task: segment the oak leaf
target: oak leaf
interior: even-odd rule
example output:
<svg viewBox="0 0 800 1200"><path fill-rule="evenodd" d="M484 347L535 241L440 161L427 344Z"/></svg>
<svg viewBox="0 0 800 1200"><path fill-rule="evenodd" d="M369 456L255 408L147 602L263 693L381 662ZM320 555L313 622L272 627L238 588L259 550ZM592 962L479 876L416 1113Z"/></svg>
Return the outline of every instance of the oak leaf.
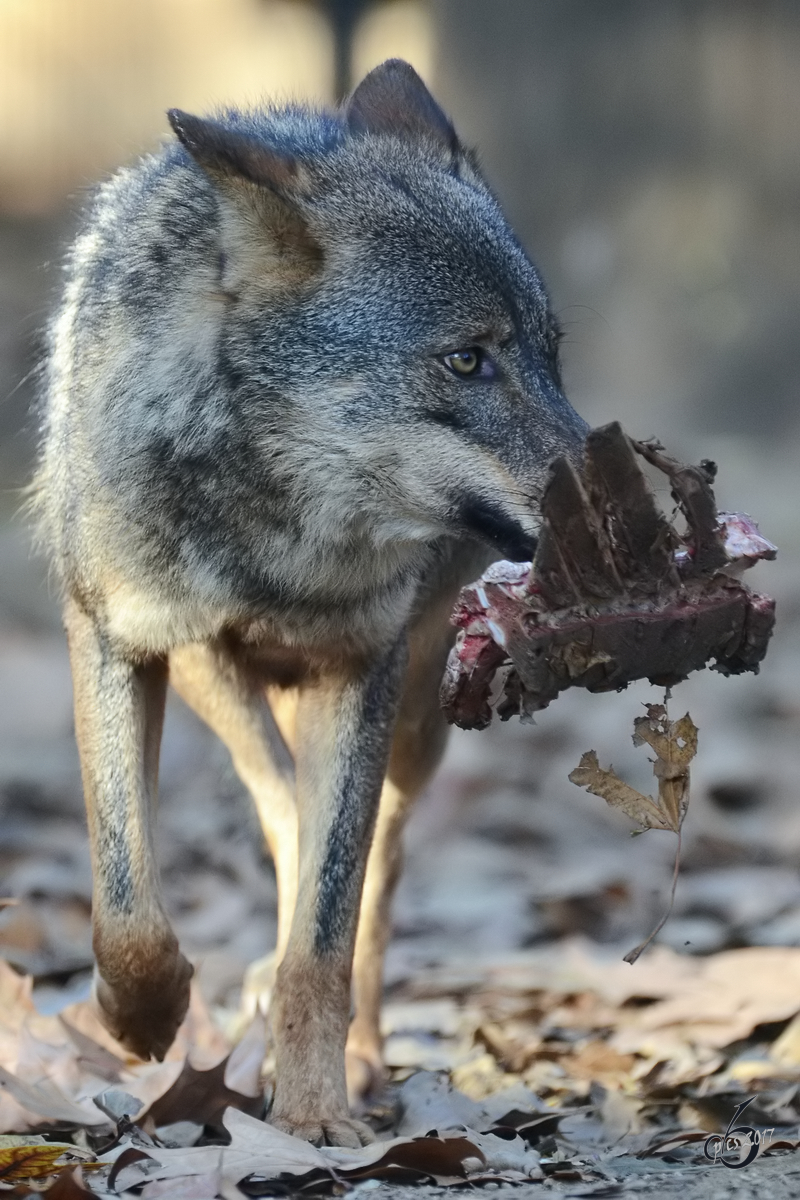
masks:
<svg viewBox="0 0 800 1200"><path fill-rule="evenodd" d="M660 829L675 832L678 839L670 900L666 912L650 935L623 958L633 964L663 926L672 911L680 861L681 830L689 801L689 767L697 752L698 730L688 713L676 721L671 721L665 704L646 704L646 715L634 719L633 741L635 746L646 744L654 751L653 770L658 784L657 799L645 795L620 779L612 769L604 770L600 767L596 752L591 750L584 753L578 766L568 776L571 782L602 798L612 807L619 809L640 825L639 833L649 829Z"/></svg>
<svg viewBox="0 0 800 1200"><path fill-rule="evenodd" d="M665 705L646 705L647 714L634 720L633 745L648 744L656 753L653 768L658 784L657 800L643 794L620 779L612 769L605 770L600 767L596 752L591 750L584 753L578 766L569 775L570 781L605 800L610 806L618 809L640 824L643 830L654 828L679 832L688 806L689 790L689 767L697 751L698 730L687 713L677 721L670 721Z"/></svg>
<svg viewBox="0 0 800 1200"><path fill-rule="evenodd" d="M666 829L671 828L662 812L652 798L641 793L620 779L612 769L605 770L600 767L597 755L594 750L589 750L582 755L579 765L568 776L569 780L578 786L584 787L592 794L604 799L612 807L617 808L642 826L644 830L651 828Z"/></svg>

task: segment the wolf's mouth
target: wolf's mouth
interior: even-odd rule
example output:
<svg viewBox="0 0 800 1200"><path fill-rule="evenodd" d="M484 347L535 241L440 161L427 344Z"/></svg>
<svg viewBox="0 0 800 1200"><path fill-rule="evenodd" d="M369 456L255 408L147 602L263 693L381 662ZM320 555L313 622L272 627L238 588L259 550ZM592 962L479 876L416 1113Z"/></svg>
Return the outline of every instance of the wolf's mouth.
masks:
<svg viewBox="0 0 800 1200"><path fill-rule="evenodd" d="M497 549L506 557L514 561L532 560L536 550L537 540L535 536L526 531L520 523L511 518L497 506L482 498L471 496L463 503L460 514L460 521L466 531Z"/></svg>

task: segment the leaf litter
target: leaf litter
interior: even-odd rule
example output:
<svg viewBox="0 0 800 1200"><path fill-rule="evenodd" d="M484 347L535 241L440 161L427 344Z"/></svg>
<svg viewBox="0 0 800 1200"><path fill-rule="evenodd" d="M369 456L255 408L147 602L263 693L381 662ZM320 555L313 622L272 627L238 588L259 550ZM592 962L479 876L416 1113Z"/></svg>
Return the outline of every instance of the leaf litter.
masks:
<svg viewBox="0 0 800 1200"><path fill-rule="evenodd" d="M0 981L7 1002L0 1012L0 1028L16 1028L16 1044L5 1038L0 1113L7 1134L0 1137L0 1190L45 1189L48 1195L110 1195L137 1190L148 1200L168 1195L196 1199L291 1192L336 1193L368 1180L453 1187L488 1182L582 1181L596 1183L619 1177L623 1159L701 1162L705 1137L724 1128L739 1103L754 1094L749 1124L774 1129L772 1151L796 1149L800 1114L800 950L753 947L701 959L682 957L658 945L633 970L579 939L559 946L420 970L404 982L386 1008L402 1010L405 1027L430 1025L435 1010L447 1072L394 1068L386 1097L365 1112L379 1136L375 1144L356 1150L310 1145L273 1128L264 1120L270 1083L261 1070L266 1051L266 1024L258 1014L237 1047L225 1046L197 995L170 1062L153 1065L134 1060L101 1029L86 1001L63 1018L37 1015L24 980L2 963Z"/></svg>
<svg viewBox="0 0 800 1200"><path fill-rule="evenodd" d="M363 1114L377 1131L377 1143L359 1150L311 1146L268 1125L270 1084L266 1021L258 1011L235 1046L228 1032L237 1022L214 1020L195 985L189 1015L164 1063L136 1061L101 1026L88 1000L71 1005L57 1015L41 1015L33 1003L31 981L0 960L0 1130L0 1191L23 1195L35 1190L59 1200L137 1192L147 1200L167 1196L195 1200L281 1194L336 1194L368 1181L453 1187L487 1183L582 1182L598 1188L623 1177L635 1161L702 1163L705 1138L724 1127L745 1096L754 1095L751 1124L787 1132L772 1139L771 1153L794 1151L800 1118L800 949L749 947L702 958L684 957L659 944L632 971L595 944L575 937L552 946L419 967L396 979L385 1013L390 1081L385 1095ZM665 704L648 704L634 722L634 744L652 749L656 798L634 789L588 751L568 777L646 829L681 832L689 801L689 769L697 750L697 729L688 714L672 722Z"/></svg>

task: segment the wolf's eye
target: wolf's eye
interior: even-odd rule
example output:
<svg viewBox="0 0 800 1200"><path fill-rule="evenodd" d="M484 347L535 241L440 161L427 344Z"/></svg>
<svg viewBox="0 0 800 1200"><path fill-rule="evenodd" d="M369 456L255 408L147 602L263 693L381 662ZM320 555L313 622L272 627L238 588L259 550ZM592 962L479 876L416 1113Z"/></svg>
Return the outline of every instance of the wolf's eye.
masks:
<svg viewBox="0 0 800 1200"><path fill-rule="evenodd" d="M442 362L455 374L463 377L470 376L494 376L494 366L491 360L480 347L469 347L464 349L458 350L444 356Z"/></svg>

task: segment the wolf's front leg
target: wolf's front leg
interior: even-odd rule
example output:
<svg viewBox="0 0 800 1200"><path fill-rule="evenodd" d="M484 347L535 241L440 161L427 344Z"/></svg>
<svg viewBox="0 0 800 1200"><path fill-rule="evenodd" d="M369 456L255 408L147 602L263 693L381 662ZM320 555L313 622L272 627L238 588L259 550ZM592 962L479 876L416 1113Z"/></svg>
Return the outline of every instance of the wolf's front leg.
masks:
<svg viewBox="0 0 800 1200"><path fill-rule="evenodd" d="M286 953L278 972L271 1013L276 1045L276 1092L270 1120L280 1128L316 1142L354 1147L373 1139L370 1129L349 1117L345 1077L344 1050L350 1015L350 984L353 950L364 874L389 748L406 655L404 642L356 675L323 679L317 686L302 690L298 706L296 756L299 829L299 887L297 904Z"/></svg>
<svg viewBox="0 0 800 1200"><path fill-rule="evenodd" d="M152 821L154 816L158 762L167 678L166 662L156 657L136 664L111 643L95 620L74 601L69 601L65 612L74 687L76 728L89 826L93 872L93 942L97 963L96 996L105 1025L125 1047L141 1057L164 1057L188 1008L191 966L181 953L162 906L153 849Z"/></svg>

